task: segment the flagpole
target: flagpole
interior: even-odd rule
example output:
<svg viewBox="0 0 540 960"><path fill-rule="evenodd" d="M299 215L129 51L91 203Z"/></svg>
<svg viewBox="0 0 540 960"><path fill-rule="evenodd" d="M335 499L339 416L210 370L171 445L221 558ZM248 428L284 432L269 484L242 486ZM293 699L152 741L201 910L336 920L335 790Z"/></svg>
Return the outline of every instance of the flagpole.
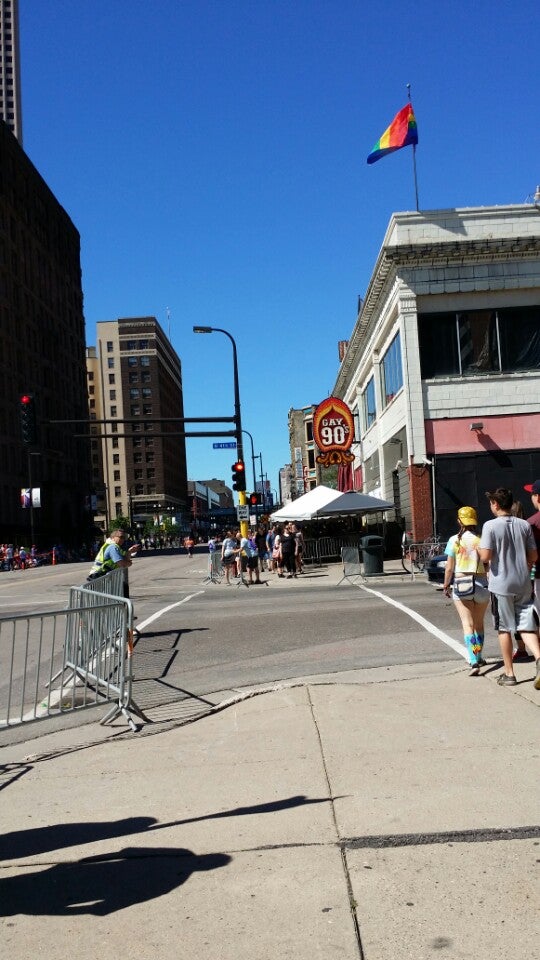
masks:
<svg viewBox="0 0 540 960"><path fill-rule="evenodd" d="M416 211L419 212L419 205L418 184L417 179L416 156L416 144L412 144L413 152L413 163L414 183L415 189L416 207ZM408 82L407 86L408 96L409 103L411 103L411 86Z"/></svg>

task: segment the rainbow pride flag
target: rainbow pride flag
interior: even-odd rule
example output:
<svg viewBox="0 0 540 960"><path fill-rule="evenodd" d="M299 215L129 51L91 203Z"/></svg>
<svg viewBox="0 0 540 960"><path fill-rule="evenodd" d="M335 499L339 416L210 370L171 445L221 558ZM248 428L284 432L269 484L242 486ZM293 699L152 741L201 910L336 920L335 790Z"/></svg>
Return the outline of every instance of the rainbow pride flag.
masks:
<svg viewBox="0 0 540 960"><path fill-rule="evenodd" d="M390 153L409 145L418 143L418 133L416 121L411 103L409 103L398 112L389 126L374 146L367 159L368 164L373 163Z"/></svg>

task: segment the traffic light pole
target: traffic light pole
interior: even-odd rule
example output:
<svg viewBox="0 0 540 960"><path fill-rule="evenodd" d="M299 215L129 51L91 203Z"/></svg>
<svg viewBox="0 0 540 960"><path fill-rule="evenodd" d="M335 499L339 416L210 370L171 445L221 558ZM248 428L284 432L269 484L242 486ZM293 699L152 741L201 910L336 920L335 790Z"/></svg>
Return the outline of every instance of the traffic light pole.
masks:
<svg viewBox="0 0 540 960"><path fill-rule="evenodd" d="M237 448L237 460L244 463L243 440L242 435L241 414L238 371L237 352L236 344L235 340L229 332L221 328L216 328L204 326L194 326L193 331L197 333L207 333L220 332L226 336L232 344L233 354L234 394L234 417L235 433ZM246 490L238 491L239 506L247 506ZM248 534L248 522L242 519L240 526L242 537L247 538Z"/></svg>

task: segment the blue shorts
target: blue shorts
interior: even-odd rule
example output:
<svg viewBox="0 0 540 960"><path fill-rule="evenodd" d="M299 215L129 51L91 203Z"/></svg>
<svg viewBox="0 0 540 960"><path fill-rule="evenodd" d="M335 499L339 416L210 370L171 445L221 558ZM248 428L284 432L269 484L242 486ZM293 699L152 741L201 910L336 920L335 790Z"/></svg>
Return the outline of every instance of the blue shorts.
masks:
<svg viewBox="0 0 540 960"><path fill-rule="evenodd" d="M500 595L492 594L491 607L493 618L494 628L499 632L523 632L536 633L538 629L538 620L530 590L523 596L509 595Z"/></svg>

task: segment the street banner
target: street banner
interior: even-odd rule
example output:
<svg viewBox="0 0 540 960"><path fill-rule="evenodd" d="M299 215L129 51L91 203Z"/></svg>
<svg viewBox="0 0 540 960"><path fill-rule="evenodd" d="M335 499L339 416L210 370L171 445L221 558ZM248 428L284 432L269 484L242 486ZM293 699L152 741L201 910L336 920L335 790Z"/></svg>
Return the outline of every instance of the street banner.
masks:
<svg viewBox="0 0 540 960"><path fill-rule="evenodd" d="M29 509L30 507L37 508L41 507L40 488L22 488L20 492L20 501L22 509Z"/></svg>

